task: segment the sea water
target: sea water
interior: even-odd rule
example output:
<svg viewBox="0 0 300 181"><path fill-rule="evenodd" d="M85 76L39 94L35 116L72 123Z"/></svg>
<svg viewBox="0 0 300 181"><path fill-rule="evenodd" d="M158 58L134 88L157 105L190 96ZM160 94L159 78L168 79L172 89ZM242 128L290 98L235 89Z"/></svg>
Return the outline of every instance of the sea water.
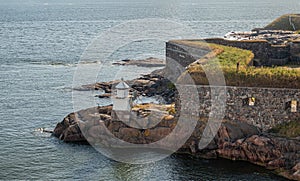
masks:
<svg viewBox="0 0 300 181"><path fill-rule="evenodd" d="M260 167L243 162L236 162L225 160L210 160L198 159L183 155L173 155L163 160L154 163L142 165L132 165L116 162L107 158L96 151L91 146L71 144L66 144L47 134L40 133L37 128L45 128L51 130L69 113L73 111L72 96L72 84L74 72L82 54L91 41L102 32L128 20L147 18L161 18L179 22L193 29L199 37L220 37L231 30L246 31L256 27L262 27L279 16L286 13L297 13L299 9L299 0L290 0L283 2L279 0L229 0L212 0L208 1L190 0L141 0L137 1L121 0L89 0L85 1L73 0L24 0L0 0L0 131L0 179L41 179L118 180L283 180L283 179ZM164 46L153 41L132 44L118 50L112 55L111 60L120 60L130 58L146 58L153 55L163 57ZM126 79L137 77L141 74L150 72L155 69L132 67L126 67ZM101 76L96 77L98 81L105 81L113 79L109 69L102 69ZM97 67L97 62L86 62L92 65ZM101 104L109 104L110 100L104 100ZM113 65L110 69L120 69ZM94 94L89 91L82 94ZM147 55L148 50L153 53Z"/></svg>

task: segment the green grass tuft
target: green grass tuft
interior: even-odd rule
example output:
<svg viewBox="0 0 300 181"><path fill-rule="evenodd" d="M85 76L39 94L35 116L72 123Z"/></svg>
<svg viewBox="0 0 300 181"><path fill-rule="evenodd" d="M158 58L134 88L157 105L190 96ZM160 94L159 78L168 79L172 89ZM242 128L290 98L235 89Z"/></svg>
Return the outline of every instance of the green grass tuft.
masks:
<svg viewBox="0 0 300 181"><path fill-rule="evenodd" d="M257 67L249 66L254 58L254 54L250 51L232 47L214 44L206 44L206 46L210 46L211 52L196 62L190 65L187 70L193 78L196 84L201 85L208 85L209 83L206 77L206 74L203 68L211 72L222 70L224 75L227 86L234 86L257 87L296 88L300 88L300 71L299 66L295 65L294 66L276 67ZM181 43L186 45L195 46L199 44L200 47L203 47L203 42L191 41L177 41L177 43ZM237 71L237 62L239 62L239 71ZM184 76L181 77L184 79Z"/></svg>
<svg viewBox="0 0 300 181"><path fill-rule="evenodd" d="M281 136L286 136L284 137L292 138L299 137L300 135L300 120L296 120L298 121L293 121L286 123L281 124L277 126L270 130L271 133L275 133Z"/></svg>

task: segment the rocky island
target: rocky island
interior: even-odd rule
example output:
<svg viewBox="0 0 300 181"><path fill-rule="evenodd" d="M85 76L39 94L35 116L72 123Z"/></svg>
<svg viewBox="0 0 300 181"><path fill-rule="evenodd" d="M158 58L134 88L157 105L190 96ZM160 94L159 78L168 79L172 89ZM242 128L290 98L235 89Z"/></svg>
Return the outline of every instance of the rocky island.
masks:
<svg viewBox="0 0 300 181"><path fill-rule="evenodd" d="M190 154L197 157L208 158L223 158L246 161L263 166L284 177L294 180L300 180L300 112L299 108L300 96L300 72L298 58L300 37L296 31L290 32L276 32L277 37L284 38L284 42L279 39L266 39L265 33L276 33L272 30L254 30L253 35L245 33L237 35L245 37L232 40L227 38L222 39L192 40L175 40L167 42L166 68L127 82L130 88L130 95L135 94L149 97L158 96L162 97L164 103L160 106L148 103L131 107L133 113L142 117L146 117L155 110L159 110L159 123L145 130L139 122L135 122L136 126L131 127L119 120L114 112L113 105L101 106L90 108L69 114L62 122L58 123L54 131L53 135L66 142L88 143L93 144L99 142L109 147L114 147L104 139L110 134L126 142L137 144L144 144L156 142L170 134L178 122L182 104L179 93L174 84L167 78L174 66L174 60L185 69L174 77L181 82L185 82L186 75L190 75L197 87L199 98L199 115L195 116L196 126L190 137L177 152ZM211 100L212 92L220 86L211 84L205 74L204 68L216 60L220 63L226 83L226 109L220 126L213 140L204 148L199 148L199 142L204 138L203 133L207 126L212 106ZM121 80L109 82L103 82L85 86L87 88L104 91L105 97L114 95L113 89ZM191 99L186 106L195 106ZM254 39L253 36L262 38ZM100 136L103 140L97 140Z"/></svg>
<svg viewBox="0 0 300 181"><path fill-rule="evenodd" d="M125 59L121 61L115 62L114 61L113 65L131 65L147 67L163 67L165 66L165 62L162 60L156 58L150 57L144 60L135 60Z"/></svg>

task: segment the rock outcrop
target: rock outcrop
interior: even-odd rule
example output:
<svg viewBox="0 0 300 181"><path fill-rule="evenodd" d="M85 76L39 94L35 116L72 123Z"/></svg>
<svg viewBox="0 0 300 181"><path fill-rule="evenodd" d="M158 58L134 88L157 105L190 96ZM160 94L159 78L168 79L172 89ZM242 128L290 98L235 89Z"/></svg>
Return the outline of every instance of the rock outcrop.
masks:
<svg viewBox="0 0 300 181"><path fill-rule="evenodd" d="M185 153L204 158L225 158L233 160L241 160L250 162L254 164L260 165L272 170L276 173L290 179L296 180L300 180L300 139L292 139L280 137L271 134L263 133L257 127L238 120L237 121L226 119L222 120L221 126L216 135L209 145L204 149L199 149L199 143L202 138L202 134L207 124L207 118L203 117L196 120L197 124L191 136L186 142L178 151L180 153ZM54 136L66 142L70 142L90 144L94 144L99 141L106 146L112 147L115 146L104 141L110 133L119 139L130 143L139 144L148 144L160 140L170 134L174 129L178 122L177 114L173 112L168 115L163 116L158 124L149 129L137 129L129 126L123 122L117 120L112 117L112 106L95 107L69 114L62 122L58 123L53 133ZM157 95L162 96L166 103L175 103L176 91L170 82L158 75L148 75L141 78L129 81L130 86L138 91L138 95L154 96ZM99 83L92 85L83 86L82 90L96 89L101 90L107 94L112 93L112 86L118 82L116 81L105 83Z"/></svg>
<svg viewBox="0 0 300 181"><path fill-rule="evenodd" d="M300 140L283 138L268 134L263 134L255 127L246 123L223 120L221 127L212 142L203 150L198 149L198 144L201 139L203 131L206 125L206 119L201 119L198 123L192 135L188 140L178 151L180 153L187 153L198 157L209 158L225 158L233 160L242 160L263 166L287 178L296 180L300 180ZM177 122L175 118L165 117L159 124L152 128L147 130L132 128L120 121L114 120L110 117L112 106L99 107L91 108L74 113L69 114L62 122L57 124L53 134L60 139L66 142L95 143L101 134L106 135L104 126L116 137L127 142L138 144L143 144L152 143L163 138L167 135L171 133ZM82 120L89 120L89 123L83 125ZM84 135L81 130L88 134L87 140Z"/></svg>
<svg viewBox="0 0 300 181"><path fill-rule="evenodd" d="M225 142L219 146L219 147L216 151L219 156L225 158L236 160L242 160L249 161L252 163L264 166L269 169L274 170L280 175L284 176L290 179L300 180L299 170L300 156L299 150L300 150L300 140L292 140L285 138L281 138L273 136L267 135L254 135L247 138L243 138L238 140L234 142Z"/></svg>
<svg viewBox="0 0 300 181"><path fill-rule="evenodd" d="M127 81L126 81L134 91L136 91L137 96L143 95L146 96L150 97L155 96L161 96L167 105L168 104L175 102L175 96L177 92L174 85L167 79L162 76L160 70L159 70L154 74L144 75L141 77L133 80ZM114 80L116 81L94 83L96 84L94 84L84 85L80 87L74 88L74 90L78 91L82 91L99 90L103 91L103 94L99 95L96 96L100 98L105 98L110 97L112 92L113 86L117 85L120 81L121 80Z"/></svg>
<svg viewBox="0 0 300 181"><path fill-rule="evenodd" d="M144 67L161 67L165 66L165 62L163 60L151 57L149 57L149 58L141 60L134 60L126 59L121 61L115 62L114 61L113 65L120 65L124 66L127 65L132 65Z"/></svg>

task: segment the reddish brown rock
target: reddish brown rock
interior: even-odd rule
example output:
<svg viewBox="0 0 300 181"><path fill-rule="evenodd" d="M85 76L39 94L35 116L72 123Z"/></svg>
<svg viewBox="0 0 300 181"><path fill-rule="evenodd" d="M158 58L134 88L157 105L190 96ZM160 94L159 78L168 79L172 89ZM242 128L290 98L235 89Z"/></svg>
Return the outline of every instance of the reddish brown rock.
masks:
<svg viewBox="0 0 300 181"><path fill-rule="evenodd" d="M118 138L123 140L127 142L134 143L140 143L139 139L140 139L142 135L140 130L132 128L121 128L119 131Z"/></svg>
<svg viewBox="0 0 300 181"><path fill-rule="evenodd" d="M178 152L187 153L197 156L208 158L219 157L235 160L242 160L263 166L276 172L281 175L290 179L300 180L300 140L277 137L273 135L263 135L253 126L240 122L235 122L224 120L217 134L211 143L203 150L198 150L198 144L201 139L206 123L204 119L197 124L194 132L187 142L182 147ZM120 139L131 143L140 144L145 144L154 142L160 140L171 133L177 120L168 120L159 124L155 127L147 130L141 130L129 127L122 122L111 119L110 114L111 110L111 106L106 107L98 107L80 111L76 114L79 116L76 118L74 113L70 114L60 123L58 123L53 133L53 135L66 142L86 142L93 143L101 141L104 145L106 135L111 133ZM87 131L88 135L87 140L83 135L81 130ZM80 122L79 119L84 120L91 120L88 122Z"/></svg>
<svg viewBox="0 0 300 181"><path fill-rule="evenodd" d="M150 141L153 142L163 139L166 136L170 134L172 130L170 129L172 128L158 127L157 128L151 129L149 131L149 135L147 137L148 140L152 140Z"/></svg>

